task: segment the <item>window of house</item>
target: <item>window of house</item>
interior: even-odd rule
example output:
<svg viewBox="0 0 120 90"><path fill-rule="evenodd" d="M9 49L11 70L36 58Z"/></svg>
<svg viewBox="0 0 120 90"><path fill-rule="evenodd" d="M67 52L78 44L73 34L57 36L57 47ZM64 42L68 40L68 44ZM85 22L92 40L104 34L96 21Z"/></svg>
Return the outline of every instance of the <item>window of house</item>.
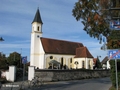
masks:
<svg viewBox="0 0 120 90"><path fill-rule="evenodd" d="M86 62L82 61L82 68L85 68L85 63Z"/></svg>
<svg viewBox="0 0 120 90"><path fill-rule="evenodd" d="M70 58L70 63L72 63L72 58Z"/></svg>
<svg viewBox="0 0 120 90"><path fill-rule="evenodd" d="M61 64L63 67L63 56L61 59Z"/></svg>
<svg viewBox="0 0 120 90"><path fill-rule="evenodd" d="M39 25L37 29L39 32Z"/></svg>
<svg viewBox="0 0 120 90"><path fill-rule="evenodd" d="M88 63L89 66L89 70L90 68L90 61L89 59L89 65Z"/></svg>

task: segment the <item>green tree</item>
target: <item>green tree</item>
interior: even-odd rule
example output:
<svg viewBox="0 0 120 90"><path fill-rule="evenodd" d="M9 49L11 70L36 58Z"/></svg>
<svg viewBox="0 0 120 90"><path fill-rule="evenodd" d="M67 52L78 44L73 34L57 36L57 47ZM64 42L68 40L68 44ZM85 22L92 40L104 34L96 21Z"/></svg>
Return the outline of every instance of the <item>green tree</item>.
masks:
<svg viewBox="0 0 120 90"><path fill-rule="evenodd" d="M97 57L96 66L98 68L102 68L101 61L100 63L99 57Z"/></svg>
<svg viewBox="0 0 120 90"><path fill-rule="evenodd" d="M81 20L82 24L83 22L84 27L83 31L84 29L88 35L89 33L90 37L98 38L97 39L101 41L102 41L102 38L103 36L108 37L111 32L111 30L109 28L109 21L111 20L111 16L118 16L118 11L114 10L115 11L109 11L109 8L116 7L120 7L120 0L78 0L78 2L76 2L74 7L72 11L73 15L76 19L77 21Z"/></svg>
<svg viewBox="0 0 120 90"><path fill-rule="evenodd" d="M8 56L7 61L9 64L10 65L14 65L18 67L19 69L21 62L21 54L17 53L18 52L14 52L12 53Z"/></svg>
<svg viewBox="0 0 120 90"><path fill-rule="evenodd" d="M8 65L5 54L1 53L0 54L0 68L3 69L7 69L8 67Z"/></svg>
<svg viewBox="0 0 120 90"><path fill-rule="evenodd" d="M102 68L101 61L100 63L99 56L97 56L97 59L94 67L92 68L96 69L97 67L97 69Z"/></svg>
<svg viewBox="0 0 120 90"><path fill-rule="evenodd" d="M110 60L110 64L111 68L110 70L111 74L110 77L112 82L112 86L115 88L116 88L116 71L115 60ZM117 66L118 79L118 85L119 89L118 90L120 90L120 65L119 67L120 63L120 59L117 60L117 64L118 68ZM117 89L109 89L111 90L115 90Z"/></svg>

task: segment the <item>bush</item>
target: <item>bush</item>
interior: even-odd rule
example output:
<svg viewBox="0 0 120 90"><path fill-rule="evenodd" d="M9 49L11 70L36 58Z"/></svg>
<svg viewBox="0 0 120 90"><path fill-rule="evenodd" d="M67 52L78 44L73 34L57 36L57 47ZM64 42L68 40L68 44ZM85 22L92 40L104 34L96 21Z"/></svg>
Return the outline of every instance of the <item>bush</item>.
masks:
<svg viewBox="0 0 120 90"><path fill-rule="evenodd" d="M112 89L109 90L115 90L113 88L116 87L116 71L115 60L110 60L111 71L110 69L111 76L110 77L112 82ZM120 69L119 71L120 60L117 60L117 67L118 65L117 69L118 73L117 71L118 75L118 87L120 87ZM120 90L120 89L119 88L119 90Z"/></svg>
<svg viewBox="0 0 120 90"><path fill-rule="evenodd" d="M116 90L116 89L113 85L112 88L111 86L109 90ZM117 89L120 90L120 87Z"/></svg>

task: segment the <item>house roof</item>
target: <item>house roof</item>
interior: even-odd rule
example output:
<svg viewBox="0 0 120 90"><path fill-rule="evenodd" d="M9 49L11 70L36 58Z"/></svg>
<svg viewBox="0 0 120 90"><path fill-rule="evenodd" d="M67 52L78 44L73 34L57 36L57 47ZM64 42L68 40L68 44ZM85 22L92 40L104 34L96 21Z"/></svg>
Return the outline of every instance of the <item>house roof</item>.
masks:
<svg viewBox="0 0 120 90"><path fill-rule="evenodd" d="M41 39L40 37L43 47L43 48L45 52L45 53L58 54L62 54L75 55L76 53L76 48L83 47L83 44L82 43L74 42L67 41L54 39L46 38L41 37Z"/></svg>
<svg viewBox="0 0 120 90"><path fill-rule="evenodd" d="M38 22L42 24L43 24L42 20L40 15L39 8L38 8L33 21L32 24L34 22Z"/></svg>
<svg viewBox="0 0 120 90"><path fill-rule="evenodd" d="M93 58L93 57L87 48L88 47L80 47L76 49L76 54L75 58L79 58L84 57L89 58Z"/></svg>
<svg viewBox="0 0 120 90"><path fill-rule="evenodd" d="M103 64L107 64L106 63L108 60L108 56L106 56L102 61L101 63Z"/></svg>
<svg viewBox="0 0 120 90"><path fill-rule="evenodd" d="M93 61L95 65L97 61L97 58L94 58Z"/></svg>

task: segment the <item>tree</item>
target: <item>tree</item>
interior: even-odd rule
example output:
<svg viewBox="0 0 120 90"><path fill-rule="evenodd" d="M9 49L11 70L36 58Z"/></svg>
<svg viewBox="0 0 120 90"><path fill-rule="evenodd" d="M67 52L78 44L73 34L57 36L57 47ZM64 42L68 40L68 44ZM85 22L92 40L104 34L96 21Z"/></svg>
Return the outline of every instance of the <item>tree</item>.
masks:
<svg viewBox="0 0 120 90"><path fill-rule="evenodd" d="M102 68L101 61L100 63L99 56L97 56L96 62L94 67L92 68L96 69L97 67L97 69Z"/></svg>
<svg viewBox="0 0 120 90"><path fill-rule="evenodd" d="M8 65L5 54L1 53L0 54L0 69L7 69L8 67Z"/></svg>
<svg viewBox="0 0 120 90"><path fill-rule="evenodd" d="M120 30L115 30L113 31L112 31L110 35L107 39L107 48L110 49L116 49L120 48Z"/></svg>
<svg viewBox="0 0 120 90"><path fill-rule="evenodd" d="M98 38L96 39L100 40L101 43L102 40L103 35L104 37L108 37L111 32L111 29L109 27L109 21L111 20L111 16L118 16L118 11L114 10L116 11L113 11L109 12L109 8L114 7L120 7L120 0L78 0L78 2L76 2L74 7L72 11L74 17L75 17L77 21L81 20L82 24L84 25L84 29L82 30L85 30L88 35L89 33L90 37Z"/></svg>
<svg viewBox="0 0 120 90"><path fill-rule="evenodd" d="M7 60L9 64L10 65L14 65L18 67L19 68L20 67L21 59L21 55L19 53L15 52L11 53L8 57Z"/></svg>

